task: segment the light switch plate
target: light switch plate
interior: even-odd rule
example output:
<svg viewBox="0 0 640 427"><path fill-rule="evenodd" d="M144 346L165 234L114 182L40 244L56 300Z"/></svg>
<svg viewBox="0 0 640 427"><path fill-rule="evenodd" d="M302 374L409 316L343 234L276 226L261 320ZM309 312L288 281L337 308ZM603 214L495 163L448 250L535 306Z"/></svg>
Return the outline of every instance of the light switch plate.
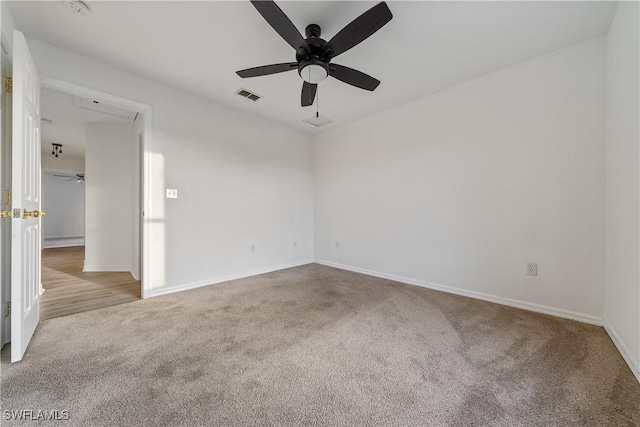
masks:
<svg viewBox="0 0 640 427"><path fill-rule="evenodd" d="M166 192L166 198L169 199L177 199L178 197L178 190L176 189L168 189L167 187Z"/></svg>

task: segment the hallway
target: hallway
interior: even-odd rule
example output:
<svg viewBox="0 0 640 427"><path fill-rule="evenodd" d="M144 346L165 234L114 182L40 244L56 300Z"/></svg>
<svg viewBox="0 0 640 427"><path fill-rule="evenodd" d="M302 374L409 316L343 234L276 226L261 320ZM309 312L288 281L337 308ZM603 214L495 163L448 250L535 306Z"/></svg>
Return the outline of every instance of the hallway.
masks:
<svg viewBox="0 0 640 427"><path fill-rule="evenodd" d="M140 299L141 282L134 279L130 272L82 272L84 257L84 246L43 249L42 254L42 283L45 291L41 298L40 307L40 320L44 320L119 304Z"/></svg>

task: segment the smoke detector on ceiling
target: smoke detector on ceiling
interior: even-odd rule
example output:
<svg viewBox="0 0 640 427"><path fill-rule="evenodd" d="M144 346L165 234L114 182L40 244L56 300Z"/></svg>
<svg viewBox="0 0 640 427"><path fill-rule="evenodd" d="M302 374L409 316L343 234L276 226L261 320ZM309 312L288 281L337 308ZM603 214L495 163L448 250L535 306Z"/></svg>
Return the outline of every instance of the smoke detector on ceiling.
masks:
<svg viewBox="0 0 640 427"><path fill-rule="evenodd" d="M78 15L86 15L89 11L89 9L87 5L83 2L79 0L64 0L64 4L74 13Z"/></svg>

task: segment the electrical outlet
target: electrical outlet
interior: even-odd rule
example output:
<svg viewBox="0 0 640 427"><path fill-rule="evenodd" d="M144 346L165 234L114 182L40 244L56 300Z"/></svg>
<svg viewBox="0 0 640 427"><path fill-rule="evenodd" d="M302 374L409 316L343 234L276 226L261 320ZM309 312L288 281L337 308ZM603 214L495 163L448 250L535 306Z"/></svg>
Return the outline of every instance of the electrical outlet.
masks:
<svg viewBox="0 0 640 427"><path fill-rule="evenodd" d="M166 198L169 199L177 199L178 197L178 190L176 189L171 189L167 188L166 191Z"/></svg>
<svg viewBox="0 0 640 427"><path fill-rule="evenodd" d="M536 276L537 274L537 263L527 263L527 270L526 274L529 275Z"/></svg>

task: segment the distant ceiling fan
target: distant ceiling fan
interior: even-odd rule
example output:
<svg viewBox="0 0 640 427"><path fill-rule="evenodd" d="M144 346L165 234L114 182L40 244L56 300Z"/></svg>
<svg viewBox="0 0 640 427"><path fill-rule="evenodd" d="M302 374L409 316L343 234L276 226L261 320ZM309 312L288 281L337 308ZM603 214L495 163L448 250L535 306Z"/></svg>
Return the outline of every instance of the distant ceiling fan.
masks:
<svg viewBox="0 0 640 427"><path fill-rule="evenodd" d="M296 62L273 64L236 71L240 77L245 78L274 74L297 69L300 76L304 81L302 86L301 103L303 107L313 105L317 89L317 84L329 76L333 77L352 86L371 91L376 89L380 81L362 72L342 65L331 63L332 59L350 49L365 40L389 22L393 17L385 2L381 2L358 17L340 31L328 43L320 37L322 28L315 24L311 24L306 27L306 40L299 32L294 25L284 13L273 1L259 0L251 0L252 4L264 18L286 42L296 50Z"/></svg>
<svg viewBox="0 0 640 427"><path fill-rule="evenodd" d="M83 173L77 173L79 174L75 174L75 176L67 175L58 175L54 174L55 177L70 178L65 180L66 181L77 181L78 184L84 182L85 178Z"/></svg>

